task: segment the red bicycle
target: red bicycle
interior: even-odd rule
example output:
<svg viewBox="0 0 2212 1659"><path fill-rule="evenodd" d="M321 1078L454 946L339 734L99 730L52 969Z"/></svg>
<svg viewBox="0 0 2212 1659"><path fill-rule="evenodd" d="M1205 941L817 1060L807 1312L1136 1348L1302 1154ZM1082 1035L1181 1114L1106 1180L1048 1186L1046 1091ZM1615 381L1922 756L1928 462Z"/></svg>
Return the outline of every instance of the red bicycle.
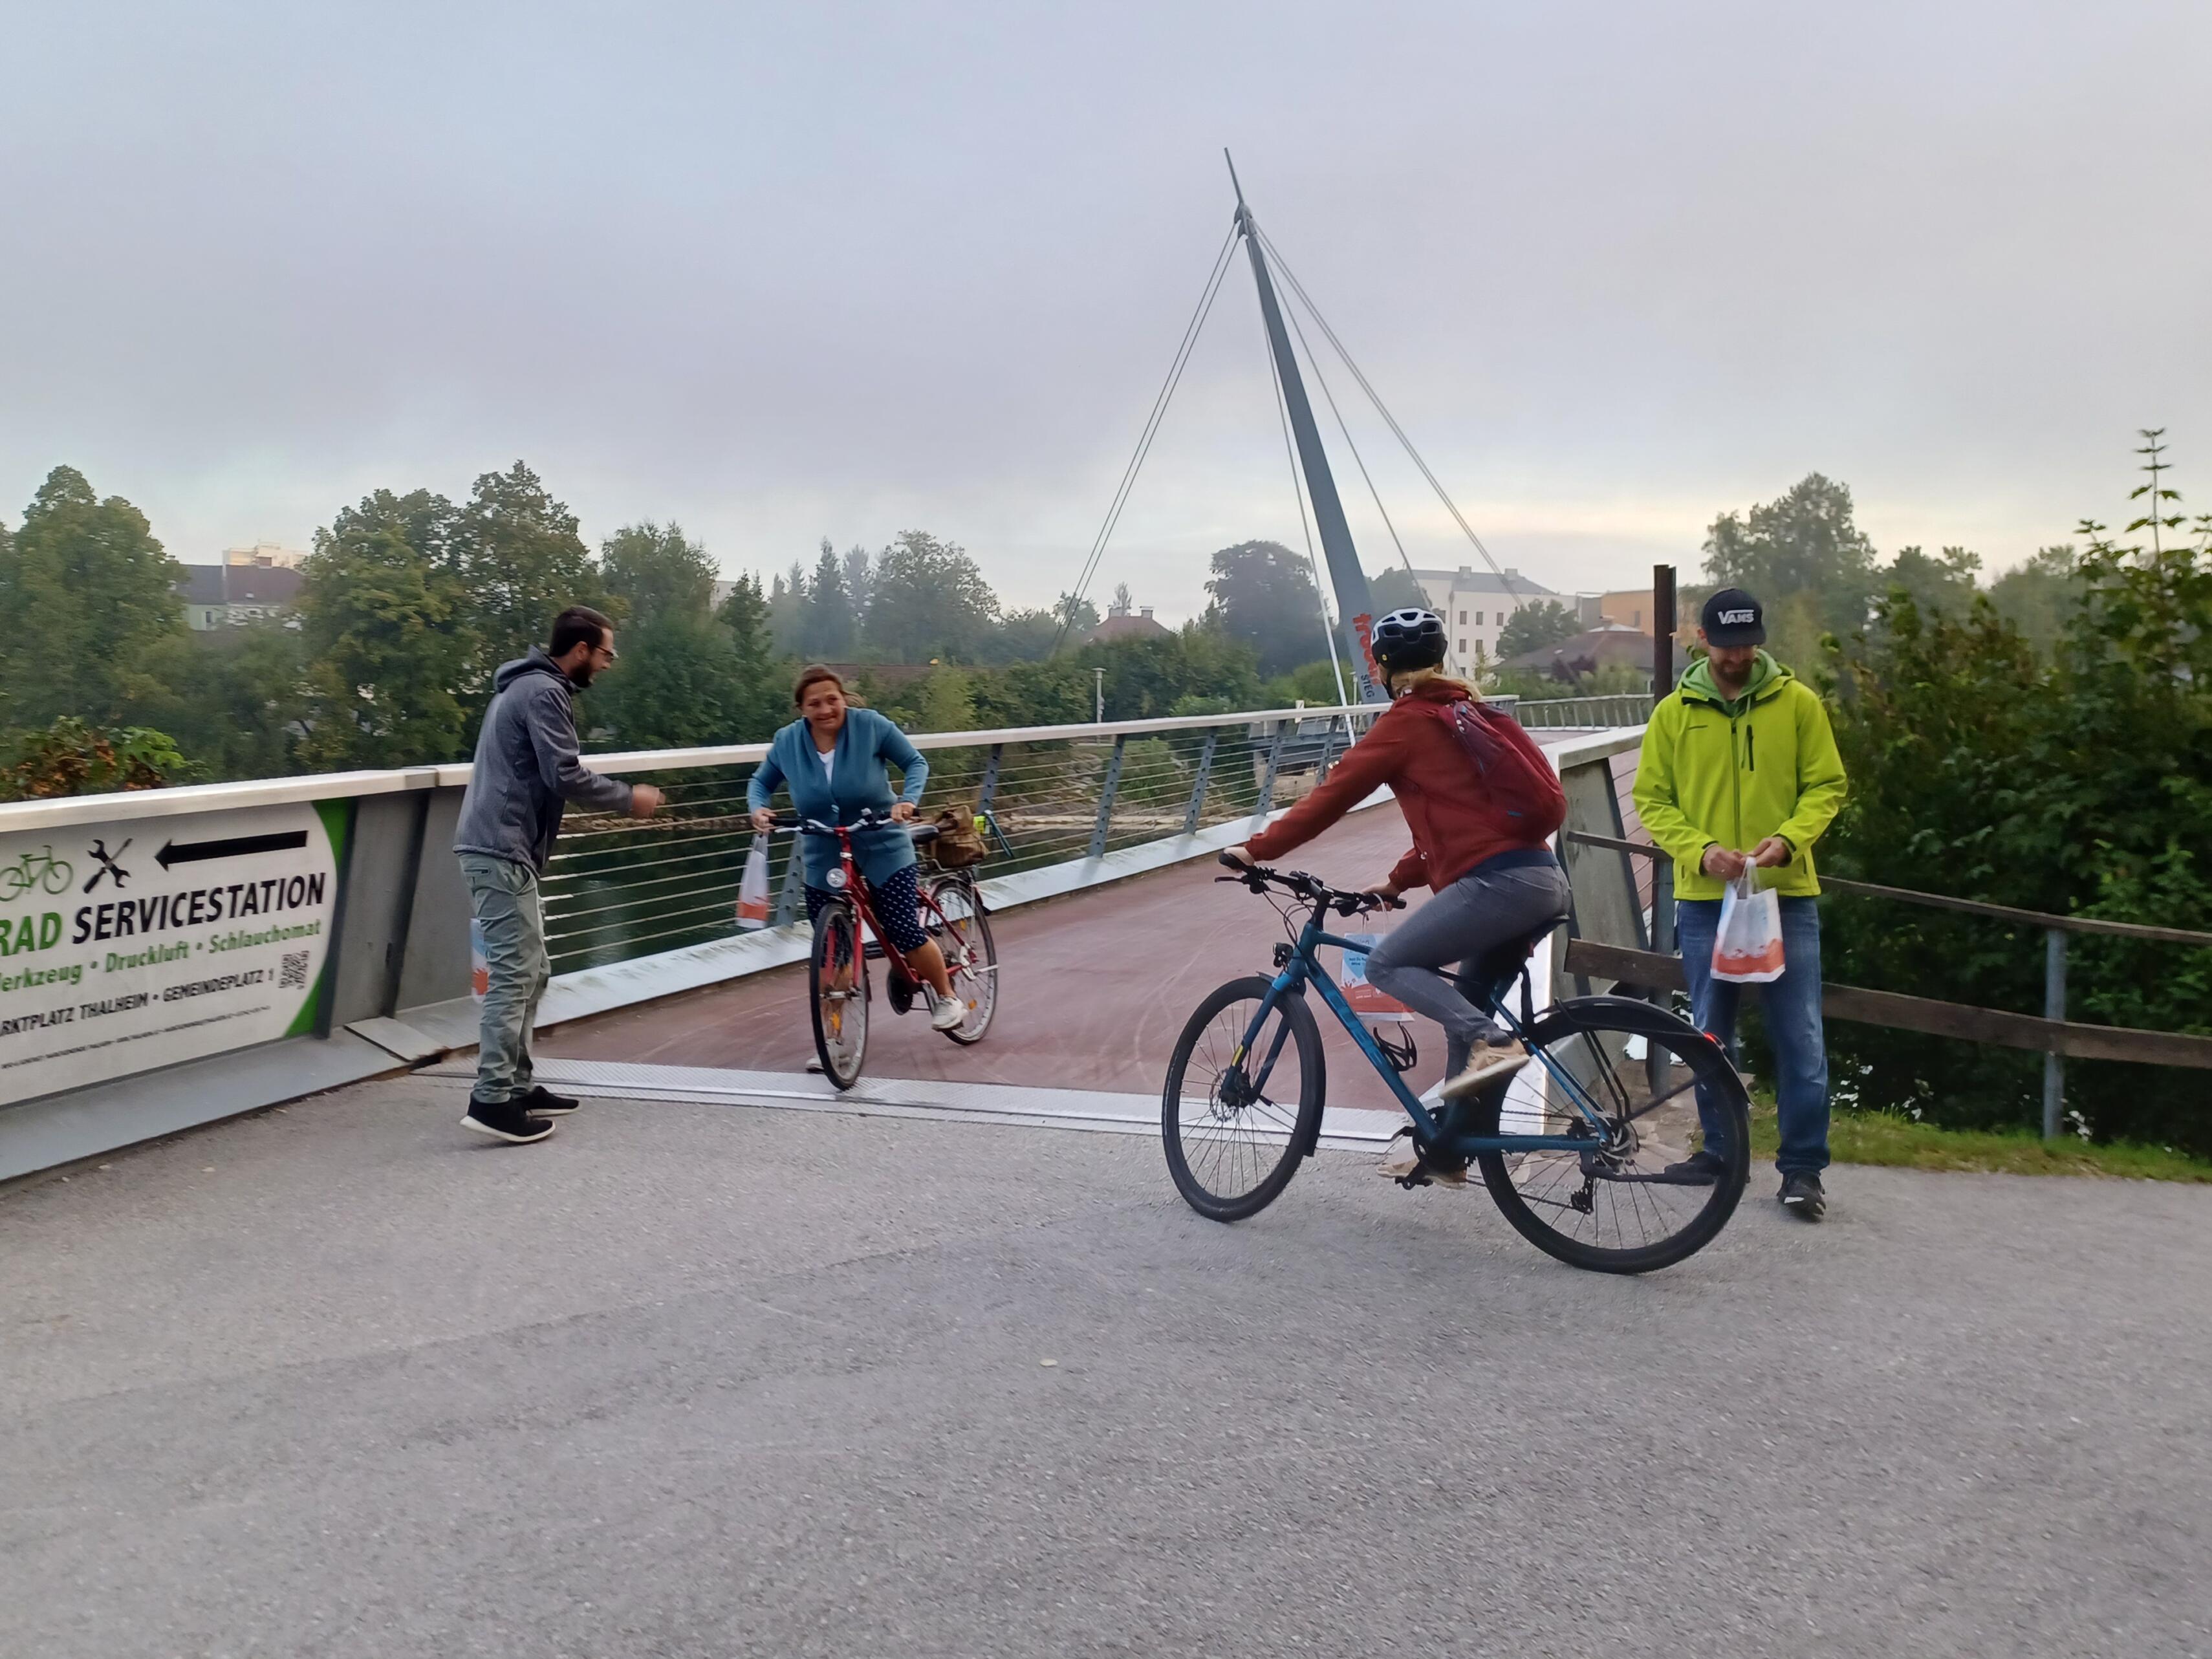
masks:
<svg viewBox="0 0 2212 1659"><path fill-rule="evenodd" d="M836 825L779 814L776 827L836 840L841 860L827 875L832 897L817 916L810 961L810 1004L817 1053L825 1076L841 1091L852 1088L860 1078L866 1054L872 993L868 963L878 958L887 963L886 994L895 1013L907 1013L918 1000L921 982L881 927L874 911L872 893L853 850L852 832L892 826L896 820L865 811L853 825ZM918 920L943 954L954 993L964 1009L963 1020L945 1032L953 1042L967 1046L982 1040L995 1012L998 963L988 918L971 869L941 872L917 890ZM918 848L934 839L938 830L929 824L904 824Z"/></svg>

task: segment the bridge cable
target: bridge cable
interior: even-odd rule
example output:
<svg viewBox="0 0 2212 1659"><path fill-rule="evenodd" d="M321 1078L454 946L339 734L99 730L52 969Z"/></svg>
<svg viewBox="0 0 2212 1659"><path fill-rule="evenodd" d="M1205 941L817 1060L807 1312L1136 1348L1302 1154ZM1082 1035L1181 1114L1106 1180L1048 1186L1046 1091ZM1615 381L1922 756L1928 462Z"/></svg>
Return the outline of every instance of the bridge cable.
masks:
<svg viewBox="0 0 2212 1659"><path fill-rule="evenodd" d="M1370 400L1462 530L1510 595L1520 599L1518 590L1474 531L1364 374L1271 240L1259 231L1265 248Z"/></svg>
<svg viewBox="0 0 2212 1659"><path fill-rule="evenodd" d="M1119 520L1220 288L1232 257L1238 233L1234 224L1216 256L1199 302L1188 323L1082 570L1065 606L1051 650L1055 653L1064 641L1078 605L1085 594Z"/></svg>

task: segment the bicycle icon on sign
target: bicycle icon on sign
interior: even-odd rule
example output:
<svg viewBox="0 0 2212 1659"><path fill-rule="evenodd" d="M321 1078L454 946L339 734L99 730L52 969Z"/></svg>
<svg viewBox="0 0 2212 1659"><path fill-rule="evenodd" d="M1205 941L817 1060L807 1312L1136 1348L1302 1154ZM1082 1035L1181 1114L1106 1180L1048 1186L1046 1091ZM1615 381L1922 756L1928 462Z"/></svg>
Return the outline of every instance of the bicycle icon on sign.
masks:
<svg viewBox="0 0 2212 1659"><path fill-rule="evenodd" d="M0 867L0 902L9 902L40 887L51 895L67 893L73 879L74 869L67 861L55 858L50 844L35 853L26 851L11 865Z"/></svg>

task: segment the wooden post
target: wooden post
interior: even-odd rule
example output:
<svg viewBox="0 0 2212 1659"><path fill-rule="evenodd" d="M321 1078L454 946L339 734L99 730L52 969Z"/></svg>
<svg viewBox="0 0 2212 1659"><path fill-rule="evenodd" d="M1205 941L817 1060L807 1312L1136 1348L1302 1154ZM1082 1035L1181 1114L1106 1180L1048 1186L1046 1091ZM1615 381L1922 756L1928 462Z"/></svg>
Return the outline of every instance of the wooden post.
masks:
<svg viewBox="0 0 2212 1659"><path fill-rule="evenodd" d="M2067 935L2063 930L2055 927L2047 930L2045 1018L2063 1022L2066 1015ZM2055 1139L2060 1132L2063 1096L2063 1059L2055 1051L2045 1054L2043 1098L2043 1135L2045 1139Z"/></svg>
<svg viewBox="0 0 2212 1659"><path fill-rule="evenodd" d="M1654 565L1654 625L1653 695L1655 702L1669 695L1674 687L1673 645L1677 627L1676 573L1674 565Z"/></svg>

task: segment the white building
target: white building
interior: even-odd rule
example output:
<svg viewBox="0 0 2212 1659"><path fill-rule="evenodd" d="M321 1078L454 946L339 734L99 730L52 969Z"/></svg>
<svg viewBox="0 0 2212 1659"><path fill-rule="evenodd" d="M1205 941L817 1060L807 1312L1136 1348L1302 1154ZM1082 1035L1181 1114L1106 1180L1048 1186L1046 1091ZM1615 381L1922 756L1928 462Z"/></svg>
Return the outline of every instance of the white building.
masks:
<svg viewBox="0 0 2212 1659"><path fill-rule="evenodd" d="M1413 573L1431 607L1444 620L1452 665L1463 672L1478 672L1498 660L1498 637L1507 617L1523 605L1561 598L1555 591L1522 576L1517 569L1507 568L1502 575L1462 565L1455 570L1414 569Z"/></svg>
<svg viewBox="0 0 2212 1659"><path fill-rule="evenodd" d="M289 549L273 542L259 542L250 545L224 550L222 562L224 566L297 570L307 556L305 550Z"/></svg>

